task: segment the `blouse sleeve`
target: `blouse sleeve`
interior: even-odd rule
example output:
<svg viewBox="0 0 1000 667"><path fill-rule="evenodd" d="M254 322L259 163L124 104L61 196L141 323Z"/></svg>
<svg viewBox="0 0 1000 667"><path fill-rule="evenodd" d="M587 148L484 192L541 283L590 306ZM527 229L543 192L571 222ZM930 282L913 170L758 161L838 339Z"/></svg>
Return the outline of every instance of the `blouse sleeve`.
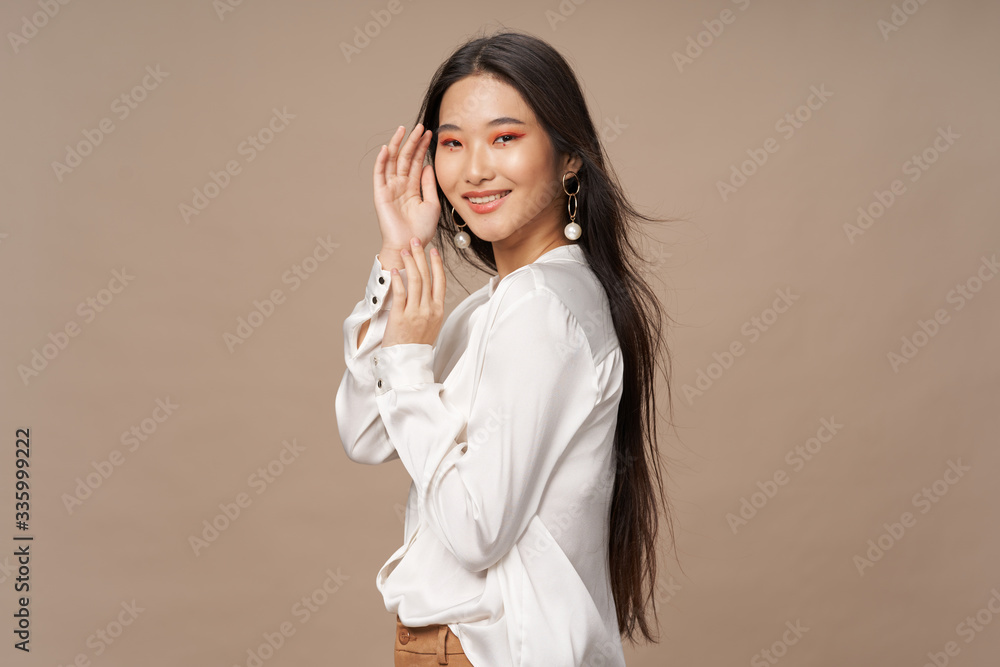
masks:
<svg viewBox="0 0 1000 667"><path fill-rule="evenodd" d="M589 344L579 322L553 291L535 286L499 311L486 341L485 359L467 422L440 398L442 385L434 380L431 366L433 349L429 344L399 344L380 350L375 366L377 403L385 429L417 489L419 514L447 547L470 572L489 568L512 548L536 513L546 484L572 439L591 414L599 398L598 374Z"/></svg>
<svg viewBox="0 0 1000 667"><path fill-rule="evenodd" d="M345 360L346 368L335 399L335 409L340 437L347 456L353 461L366 464L376 464L400 458L388 436L375 401L375 379L372 372L371 358L380 350L392 302L391 272L383 268L377 253L365 289L365 298L357 304L343 324ZM363 323L370 319L370 323L360 349L357 344L358 334ZM406 270L401 269L398 276L405 286Z"/></svg>

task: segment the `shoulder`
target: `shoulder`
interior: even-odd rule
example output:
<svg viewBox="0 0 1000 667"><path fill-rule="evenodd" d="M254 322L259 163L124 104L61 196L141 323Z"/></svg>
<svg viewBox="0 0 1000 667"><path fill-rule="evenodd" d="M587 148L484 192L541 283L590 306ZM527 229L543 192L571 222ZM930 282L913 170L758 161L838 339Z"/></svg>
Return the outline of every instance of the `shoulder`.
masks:
<svg viewBox="0 0 1000 667"><path fill-rule="evenodd" d="M514 313L530 301L539 306L565 315L567 335L586 338L596 363L618 346L607 295L602 284L587 264L574 261L555 261L527 265L500 283L495 296L498 300L496 315L498 320Z"/></svg>

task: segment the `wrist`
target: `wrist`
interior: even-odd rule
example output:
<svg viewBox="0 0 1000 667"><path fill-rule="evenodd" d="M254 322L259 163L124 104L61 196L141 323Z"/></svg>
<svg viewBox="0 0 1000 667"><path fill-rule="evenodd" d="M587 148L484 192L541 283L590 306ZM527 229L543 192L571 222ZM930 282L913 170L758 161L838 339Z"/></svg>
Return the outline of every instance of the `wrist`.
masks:
<svg viewBox="0 0 1000 667"><path fill-rule="evenodd" d="M402 260L400 253L400 249L383 246L378 253L378 257L383 269L388 270L395 268L401 270L406 267Z"/></svg>

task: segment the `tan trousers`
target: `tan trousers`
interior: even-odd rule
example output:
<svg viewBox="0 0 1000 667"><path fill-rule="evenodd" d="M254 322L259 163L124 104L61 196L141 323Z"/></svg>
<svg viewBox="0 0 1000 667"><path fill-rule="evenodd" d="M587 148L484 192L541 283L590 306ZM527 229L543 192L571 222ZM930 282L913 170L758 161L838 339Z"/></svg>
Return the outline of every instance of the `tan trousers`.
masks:
<svg viewBox="0 0 1000 667"><path fill-rule="evenodd" d="M436 667L440 665L449 665L453 667L474 667L465 655L458 638L445 623L416 627L404 625L397 615L394 657L394 667Z"/></svg>

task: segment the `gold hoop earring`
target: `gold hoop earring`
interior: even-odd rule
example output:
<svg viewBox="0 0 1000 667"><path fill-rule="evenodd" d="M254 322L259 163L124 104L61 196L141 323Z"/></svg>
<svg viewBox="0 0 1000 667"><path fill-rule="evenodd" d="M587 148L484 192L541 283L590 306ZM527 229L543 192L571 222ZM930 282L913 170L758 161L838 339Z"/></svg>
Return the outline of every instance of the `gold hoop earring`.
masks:
<svg viewBox="0 0 1000 667"><path fill-rule="evenodd" d="M564 191L568 196L567 207L570 218L570 222L564 227L564 235L571 240L578 240L582 235L582 229L580 225L576 223L575 219L577 212L578 205L576 196L580 191L581 185L580 180L576 172L570 171L565 173L562 179L562 184ZM576 180L577 187L573 193L569 192L566 187L566 179L571 173Z"/></svg>
<svg viewBox="0 0 1000 667"><path fill-rule="evenodd" d="M457 227L460 231L455 234L454 239L456 246L463 249L468 248L471 242L471 238L467 232L460 228L465 227L467 223L462 222L462 225L456 225L454 214L455 209L453 205L452 207L450 218L453 226Z"/></svg>

